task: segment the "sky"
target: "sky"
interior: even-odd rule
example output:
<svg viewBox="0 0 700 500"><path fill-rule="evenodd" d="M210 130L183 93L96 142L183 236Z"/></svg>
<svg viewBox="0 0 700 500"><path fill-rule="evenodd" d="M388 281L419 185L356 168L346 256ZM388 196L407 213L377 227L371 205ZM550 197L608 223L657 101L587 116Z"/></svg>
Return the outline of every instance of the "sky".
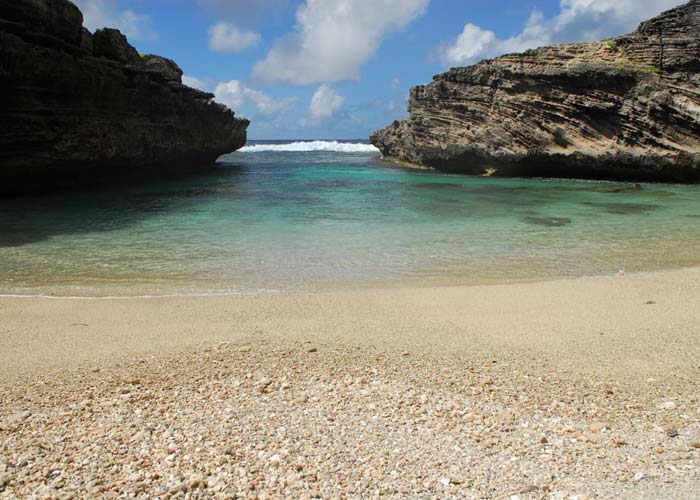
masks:
<svg viewBox="0 0 700 500"><path fill-rule="evenodd" d="M139 52L158 54L175 60L184 71L183 82L214 94L216 100L251 120L248 139L366 139L370 133L406 115L406 98L410 87L430 82L432 76L452 67L470 65L482 59L550 44L601 39L633 31L641 21L680 4L685 0L72 0L83 10L86 28L93 30L106 26L120 29Z"/></svg>

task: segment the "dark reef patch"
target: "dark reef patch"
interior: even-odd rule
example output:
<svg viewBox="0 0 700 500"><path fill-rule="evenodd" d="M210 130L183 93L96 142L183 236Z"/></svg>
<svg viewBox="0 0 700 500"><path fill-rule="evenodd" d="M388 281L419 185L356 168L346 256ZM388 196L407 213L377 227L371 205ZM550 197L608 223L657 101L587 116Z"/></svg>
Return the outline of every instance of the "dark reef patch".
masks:
<svg viewBox="0 0 700 500"><path fill-rule="evenodd" d="M573 222L572 219L563 217L543 217L527 216L520 219L522 223L547 227L562 227L570 224Z"/></svg>
<svg viewBox="0 0 700 500"><path fill-rule="evenodd" d="M638 203L605 203L585 202L584 204L586 205L604 209L608 213L621 215L644 214L651 212L660 208L658 205Z"/></svg>

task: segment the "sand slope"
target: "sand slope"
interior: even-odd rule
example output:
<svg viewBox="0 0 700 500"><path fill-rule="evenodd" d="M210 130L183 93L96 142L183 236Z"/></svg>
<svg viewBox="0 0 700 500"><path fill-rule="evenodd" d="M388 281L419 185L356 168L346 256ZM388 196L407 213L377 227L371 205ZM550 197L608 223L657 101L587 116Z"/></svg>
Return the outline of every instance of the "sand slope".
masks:
<svg viewBox="0 0 700 500"><path fill-rule="evenodd" d="M317 293L227 297L180 297L145 299L0 299L0 378L0 498L49 497L72 491L77 497L200 498L361 498L378 495L394 498L527 498L587 496L646 498L693 498L700 489L700 377L700 269L632 276L496 286L335 291Z"/></svg>

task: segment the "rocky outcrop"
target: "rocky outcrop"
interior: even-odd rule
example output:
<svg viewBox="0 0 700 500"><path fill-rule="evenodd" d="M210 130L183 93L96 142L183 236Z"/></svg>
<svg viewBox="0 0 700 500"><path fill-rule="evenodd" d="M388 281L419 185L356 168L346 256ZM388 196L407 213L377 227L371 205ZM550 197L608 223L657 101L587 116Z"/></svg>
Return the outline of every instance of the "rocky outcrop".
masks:
<svg viewBox="0 0 700 500"><path fill-rule="evenodd" d="M455 68L434 77L432 83L411 89L408 107L410 117L373 134L370 139L388 159L466 174L700 182L700 0L693 1L644 23L633 33L601 42L568 44L537 49L484 61L469 67Z"/></svg>
<svg viewBox="0 0 700 500"><path fill-rule="evenodd" d="M173 61L153 55L140 56L119 31L111 29L98 30L94 35L82 27L82 13L68 0L0 0L0 153L0 191L24 191L47 186L64 186L107 178L157 172L168 174L184 170L196 170L211 165L221 155L242 147L246 141L247 120L236 118L231 110L213 101L213 95L182 85L182 71Z"/></svg>

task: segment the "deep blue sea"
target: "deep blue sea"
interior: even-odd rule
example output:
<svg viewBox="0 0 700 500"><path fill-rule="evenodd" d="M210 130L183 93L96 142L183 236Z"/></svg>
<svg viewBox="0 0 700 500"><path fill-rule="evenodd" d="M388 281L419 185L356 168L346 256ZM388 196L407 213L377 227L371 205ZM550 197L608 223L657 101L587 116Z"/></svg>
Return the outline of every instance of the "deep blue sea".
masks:
<svg viewBox="0 0 700 500"><path fill-rule="evenodd" d="M0 293L96 296L190 293L252 293L294 290L315 290L330 287L501 283L617 274L622 267L629 273L700 265L700 186L643 184L639 190L617 183L530 179L501 179L463 176L403 168L383 161L373 146L357 141L253 142L240 151L222 157L216 170L196 175L47 196L0 200Z"/></svg>

